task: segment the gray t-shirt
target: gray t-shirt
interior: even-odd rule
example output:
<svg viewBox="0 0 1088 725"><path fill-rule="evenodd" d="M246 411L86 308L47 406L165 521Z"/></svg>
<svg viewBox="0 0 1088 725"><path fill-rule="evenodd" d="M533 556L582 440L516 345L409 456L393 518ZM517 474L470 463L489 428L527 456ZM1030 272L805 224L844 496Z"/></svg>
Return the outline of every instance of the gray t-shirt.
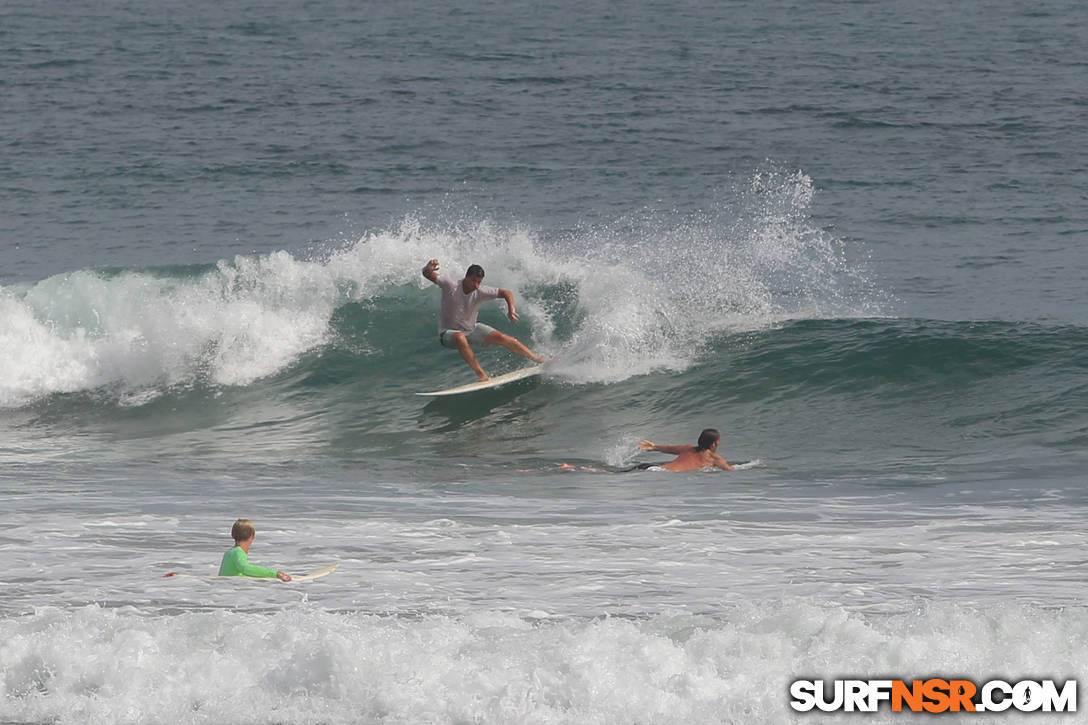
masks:
<svg viewBox="0 0 1088 725"><path fill-rule="evenodd" d="M441 296L438 321L439 332L447 330L471 331L476 327L478 308L482 303L496 299L500 296L498 288L481 285L478 289L467 295L465 294L460 280L455 280L440 274L435 282L441 290Z"/></svg>

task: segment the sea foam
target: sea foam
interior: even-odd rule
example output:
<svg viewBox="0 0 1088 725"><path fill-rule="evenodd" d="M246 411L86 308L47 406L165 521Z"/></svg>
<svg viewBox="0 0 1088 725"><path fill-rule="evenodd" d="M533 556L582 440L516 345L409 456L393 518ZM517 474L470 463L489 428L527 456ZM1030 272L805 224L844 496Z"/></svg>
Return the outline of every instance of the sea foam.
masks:
<svg viewBox="0 0 1088 725"><path fill-rule="evenodd" d="M894 615L865 615L803 601L748 603L713 617L663 614L641 619L548 620L492 611L458 617L424 615L413 617L322 611L303 605L269 614L220 611L156 614L131 608L42 609L23 617L0 619L0 719L30 722L191 723L458 723L777 723L802 720L788 705L788 684L797 678L965 676L974 679L1073 678L1088 665L1088 655L1080 644L1088 633L1088 614L1083 610L1049 610L1005 604L976 608L959 605L921 605L913 612ZM903 722L914 718L885 710L866 721ZM1058 714L1047 722L1070 722Z"/></svg>

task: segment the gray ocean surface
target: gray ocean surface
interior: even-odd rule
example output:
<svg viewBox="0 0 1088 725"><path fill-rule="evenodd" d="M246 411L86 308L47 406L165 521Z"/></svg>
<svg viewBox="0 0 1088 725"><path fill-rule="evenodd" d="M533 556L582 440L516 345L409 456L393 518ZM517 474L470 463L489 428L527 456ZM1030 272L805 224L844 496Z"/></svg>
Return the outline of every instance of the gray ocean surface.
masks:
<svg viewBox="0 0 1088 725"><path fill-rule="evenodd" d="M562 3L470 2L3 3L0 24L0 723L775 723L813 720L789 707L788 684L797 678L962 676L971 679L1082 679L1088 668L1085 554L1088 526L1088 9L1079 2ZM433 257L455 278L472 262L518 298L518 324L495 302L479 317L556 360L544 376L466 398L430 401L413 394L472 380L470 370L435 340L437 293L418 272ZM167 572L214 574L237 517L257 522L252 562L299 573L339 560L333 576L298 584L163 578ZM734 473L617 472L665 456L639 451L638 440L692 444L703 427L719 427ZM1008 713L1002 722L1077 722L1077 715ZM489 348L479 359L496 374L524 362ZM866 721L913 722L884 708Z"/></svg>

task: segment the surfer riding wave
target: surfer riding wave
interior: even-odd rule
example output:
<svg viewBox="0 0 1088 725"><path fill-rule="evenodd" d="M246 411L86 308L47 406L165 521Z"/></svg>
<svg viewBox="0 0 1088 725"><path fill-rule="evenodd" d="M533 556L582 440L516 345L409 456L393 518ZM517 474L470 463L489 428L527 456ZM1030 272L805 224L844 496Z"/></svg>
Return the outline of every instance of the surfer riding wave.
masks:
<svg viewBox="0 0 1088 725"><path fill-rule="evenodd" d="M478 309L484 302L500 298L506 301L508 318L513 322L518 322L513 293L509 290L483 285L484 269L475 263L469 266L463 279L459 281L438 273L439 261L431 258L422 270L422 275L441 289L442 293L439 310L439 340L443 346L458 350L464 360L475 373L479 381L486 381L490 378L477 361L471 343L502 346L537 363L543 363L545 359L537 355L517 339L486 325L477 322Z"/></svg>

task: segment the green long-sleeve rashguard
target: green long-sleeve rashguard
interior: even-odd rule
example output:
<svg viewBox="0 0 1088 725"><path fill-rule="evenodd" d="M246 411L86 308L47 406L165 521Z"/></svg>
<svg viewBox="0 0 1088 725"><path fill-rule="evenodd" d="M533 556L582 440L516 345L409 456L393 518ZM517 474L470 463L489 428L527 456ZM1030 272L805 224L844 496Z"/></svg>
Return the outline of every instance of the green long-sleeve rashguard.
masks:
<svg viewBox="0 0 1088 725"><path fill-rule="evenodd" d="M261 578L276 578L276 571L260 566L249 564L247 553L239 546L235 546L224 555L219 572L219 576L245 576Z"/></svg>

